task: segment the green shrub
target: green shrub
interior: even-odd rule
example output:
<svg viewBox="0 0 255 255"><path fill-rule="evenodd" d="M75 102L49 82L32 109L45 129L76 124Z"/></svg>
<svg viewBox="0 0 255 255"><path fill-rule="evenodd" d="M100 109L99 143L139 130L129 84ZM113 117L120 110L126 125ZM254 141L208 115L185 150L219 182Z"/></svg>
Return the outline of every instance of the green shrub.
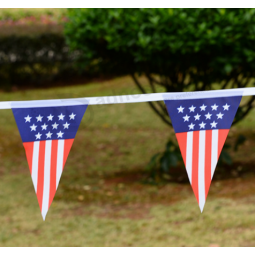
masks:
<svg viewBox="0 0 255 255"><path fill-rule="evenodd" d="M156 92L160 89L169 92L191 91L232 88L248 86L255 75L255 9L250 9L71 9L68 13L69 22L64 26L68 44L73 50L79 50L83 52L81 63L85 66L103 73L130 74L142 93L151 92ZM171 125L168 115L163 102L150 102L151 106L164 122ZM234 123L242 119L249 112L254 96L244 106L240 107ZM136 74L145 74L151 87L148 91L137 81Z"/></svg>
<svg viewBox="0 0 255 255"><path fill-rule="evenodd" d="M113 74L130 74L142 93L163 91L168 92L197 91L231 88L239 88L250 86L255 75L255 9L71 9L68 13L69 22L65 26L65 32L68 44L72 50L81 50L80 64L94 71ZM150 165L151 173L155 174L155 169L159 169L162 175L166 173L166 169L177 165L176 149L173 153L169 148L176 148L168 141L165 152L153 156ZM171 126L171 121L166 110L164 103L160 102L149 102L151 107L165 123ZM255 97L250 97L238 110L233 125L244 118L251 109ZM137 75L146 75L148 81L149 89L138 82ZM220 161L230 162L228 154L224 152Z"/></svg>
<svg viewBox="0 0 255 255"><path fill-rule="evenodd" d="M64 38L62 26L56 25L47 26L43 25L24 26L18 25L20 26L0 26L0 88L10 90L13 85L18 86L23 86L42 85L57 81L65 81L84 76L87 74L85 70L78 69L76 65L76 61L80 53L77 51L70 52Z"/></svg>

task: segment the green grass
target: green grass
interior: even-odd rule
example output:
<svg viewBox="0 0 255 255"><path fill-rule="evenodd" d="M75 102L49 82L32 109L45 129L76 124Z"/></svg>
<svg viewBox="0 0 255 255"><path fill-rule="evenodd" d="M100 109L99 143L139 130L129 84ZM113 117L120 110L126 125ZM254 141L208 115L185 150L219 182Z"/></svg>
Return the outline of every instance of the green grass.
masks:
<svg viewBox="0 0 255 255"><path fill-rule="evenodd" d="M238 134L245 134L249 138L237 153L232 153L236 163L229 168L229 179L216 178L223 168L217 167L215 178L211 186L203 214L201 214L189 183L172 183L156 185L149 185L142 183L146 176L146 165L153 154L163 150L167 139L175 134L154 114L146 103L131 104L89 106L81 123L68 159L55 197L44 223L43 222L31 179L22 143L11 110L1 110L0 127L0 156L1 160L0 173L0 246L255 246L254 214L255 208L255 175L253 174L255 146L255 113L251 112L244 121L231 129L227 142L232 143ZM139 93L129 76L99 83L41 90L30 90L8 93L0 92L0 101L48 99L133 94Z"/></svg>

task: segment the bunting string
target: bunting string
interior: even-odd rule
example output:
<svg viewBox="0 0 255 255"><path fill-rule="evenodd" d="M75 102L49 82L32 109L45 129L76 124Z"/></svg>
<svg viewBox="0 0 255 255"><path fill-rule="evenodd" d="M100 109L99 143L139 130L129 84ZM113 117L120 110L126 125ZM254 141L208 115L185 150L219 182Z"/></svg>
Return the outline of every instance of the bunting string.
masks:
<svg viewBox="0 0 255 255"><path fill-rule="evenodd" d="M38 100L20 101L4 101L0 102L0 109L24 108L29 107L43 107L47 106L80 105L84 104L95 105L113 104L126 103L136 103L158 101L170 100L187 99L202 98L217 97L221 97L238 94L241 92L243 96L250 96L255 95L255 86L250 88L246 88L228 89L223 90L203 91L188 92L160 93L137 94L129 95L106 96L77 98L65 99Z"/></svg>
<svg viewBox="0 0 255 255"><path fill-rule="evenodd" d="M86 111L88 105L98 105L128 103L136 103L156 101L164 101L168 112L171 119L186 169L189 180L201 211L203 210L218 160L239 105L243 96L255 96L255 87L250 88L245 88L205 91L141 94L75 98L46 100L12 101L0 102L0 109L12 109L13 114L20 133L25 151L32 180L42 216L45 221L45 219L58 187L63 170L81 121Z"/></svg>

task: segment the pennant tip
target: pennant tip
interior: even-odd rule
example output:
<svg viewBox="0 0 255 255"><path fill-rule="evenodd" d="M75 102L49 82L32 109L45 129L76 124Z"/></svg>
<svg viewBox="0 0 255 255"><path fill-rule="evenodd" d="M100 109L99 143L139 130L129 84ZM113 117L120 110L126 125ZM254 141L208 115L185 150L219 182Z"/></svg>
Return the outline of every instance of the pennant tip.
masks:
<svg viewBox="0 0 255 255"><path fill-rule="evenodd" d="M42 212L42 217L44 222L45 221L47 213L48 212Z"/></svg>
<svg viewBox="0 0 255 255"><path fill-rule="evenodd" d="M205 203L201 204L199 204L200 210L202 214L204 207Z"/></svg>

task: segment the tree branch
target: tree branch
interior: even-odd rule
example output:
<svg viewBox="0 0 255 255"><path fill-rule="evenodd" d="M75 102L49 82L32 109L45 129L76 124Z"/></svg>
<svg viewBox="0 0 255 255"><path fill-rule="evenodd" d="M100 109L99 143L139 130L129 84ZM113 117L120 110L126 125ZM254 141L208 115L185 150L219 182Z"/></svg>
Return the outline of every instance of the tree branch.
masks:
<svg viewBox="0 0 255 255"><path fill-rule="evenodd" d="M164 83L163 83L156 80L147 73L146 72L146 77L151 81L158 85L163 86L161 87L166 87L169 85Z"/></svg>
<svg viewBox="0 0 255 255"><path fill-rule="evenodd" d="M235 120L232 125L236 124L237 123L245 117L249 112L252 108L252 103L254 102L255 98L255 96L252 96L252 97L246 105L240 108L248 107L246 109L242 114L242 118L240 119Z"/></svg>

